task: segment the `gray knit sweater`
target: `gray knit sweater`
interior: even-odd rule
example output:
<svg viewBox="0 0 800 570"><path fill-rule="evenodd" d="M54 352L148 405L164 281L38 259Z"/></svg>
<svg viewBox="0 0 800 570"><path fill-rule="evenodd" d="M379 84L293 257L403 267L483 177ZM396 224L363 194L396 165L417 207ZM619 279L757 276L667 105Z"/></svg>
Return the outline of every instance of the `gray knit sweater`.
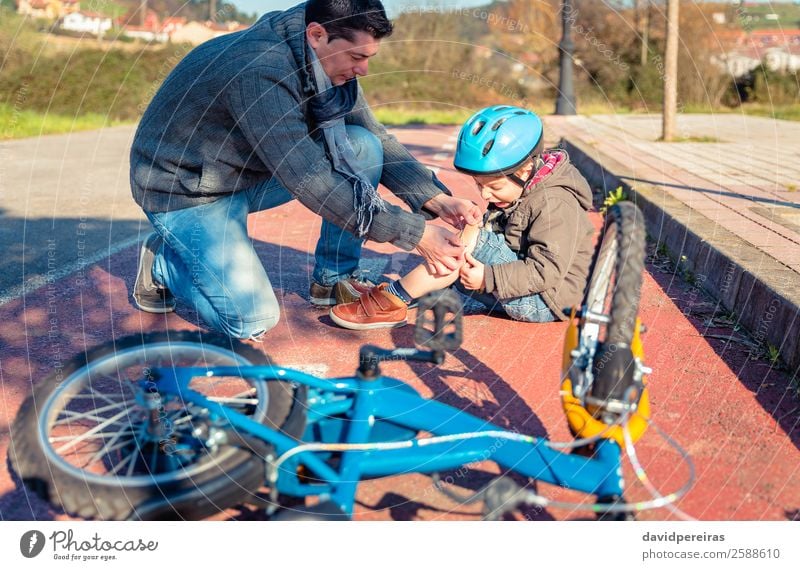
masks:
<svg viewBox="0 0 800 570"><path fill-rule="evenodd" d="M206 42L189 53L173 70L153 98L138 127L131 150L131 183L134 200L145 210L153 212L171 211L204 204L256 185L274 176L304 205L322 217L351 232L355 229L352 184L333 170L320 135L307 110L307 101L315 92L306 64L305 7L304 3L285 11L267 13L251 28ZM381 182L418 213L424 203L447 189L392 136L375 119L359 89L359 99L353 111L346 118L346 123L363 126L381 139L384 151L384 166ZM408 251L417 245L423 234L425 217L389 204L388 211L376 213L366 238L379 242L389 242Z"/></svg>

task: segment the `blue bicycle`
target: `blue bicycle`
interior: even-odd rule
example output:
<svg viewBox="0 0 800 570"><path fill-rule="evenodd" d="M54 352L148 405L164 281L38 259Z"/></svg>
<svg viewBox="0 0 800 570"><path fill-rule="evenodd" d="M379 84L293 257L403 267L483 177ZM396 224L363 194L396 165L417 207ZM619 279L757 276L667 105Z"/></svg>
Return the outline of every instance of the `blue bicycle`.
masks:
<svg viewBox="0 0 800 570"><path fill-rule="evenodd" d="M416 348L361 347L357 372L352 377L325 379L276 365L253 347L221 336L185 332L132 336L88 351L65 366L60 378L51 376L38 385L21 408L11 430L10 462L24 484L71 515L102 519L199 519L252 499L265 484L269 491L268 510L275 519L345 519L352 515L357 486L362 479L416 472L436 473L487 459L530 481L544 481L596 496L596 503L580 507L553 502L507 476L497 477L468 500L483 500L486 518L497 518L524 505L590 508L601 518L626 518L638 510L669 505L688 489L688 485L666 497L652 488L653 500L631 505L623 500L622 458L636 459L633 444L649 425L649 407L637 313L644 258L644 220L632 203L620 203L609 210L583 307L573 310L565 341L561 399L575 441L559 443L506 430L442 403L422 397L406 383L381 373L382 361L409 360L442 364L446 352L457 349L461 341L461 303L453 291L438 292L421 300L415 334ZM305 497L317 497L313 507L302 503ZM292 509L279 507L294 496Z"/></svg>

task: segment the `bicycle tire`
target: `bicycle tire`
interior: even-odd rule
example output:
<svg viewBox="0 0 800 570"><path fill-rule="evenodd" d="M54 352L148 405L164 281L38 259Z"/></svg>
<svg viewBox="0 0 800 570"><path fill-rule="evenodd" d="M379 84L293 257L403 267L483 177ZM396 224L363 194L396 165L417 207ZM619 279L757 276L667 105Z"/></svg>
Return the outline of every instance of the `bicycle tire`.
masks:
<svg viewBox="0 0 800 570"><path fill-rule="evenodd" d="M593 312L605 314L608 319L605 338L596 348L594 361L595 371L599 362L605 362L611 354L624 362L616 364L616 370L625 369L625 375L603 374L596 375L591 394L597 400L605 400L610 397L621 399L631 383L631 370L629 352L637 320L645 259L645 225L642 213L633 202L623 201L610 207L605 220L602 240L598 248L583 305ZM612 286L612 275L614 284L608 302L609 290Z"/></svg>
<svg viewBox="0 0 800 570"><path fill-rule="evenodd" d="M9 452L11 466L26 486L38 495L66 512L83 518L104 520L201 519L244 501L263 485L265 477L264 455L269 447L258 449L241 441L230 441L201 454L195 460L172 471L156 472L159 464L175 465L185 458L152 451L154 461L150 464L133 433L138 428L131 420L143 411L127 400L126 390L137 385L123 383L124 370L142 365L149 367L155 354L177 367L180 354L200 359L207 365L268 365L272 363L266 355L243 343L221 335L192 332L172 332L129 336L91 349L69 361L59 374L54 373L45 378L22 405L12 425ZM247 393L226 399L258 418L260 422L280 430L294 438L302 437L305 426L305 387L279 382L249 382L243 378L234 378L227 383L248 382ZM59 448L69 447L71 441L101 439L100 446L81 470L59 455L54 445L67 437L52 437L49 433L76 418L76 427L89 427L78 423L96 421L99 432L89 429ZM188 427L172 428L183 438L189 438L184 431L208 429L209 424L200 410L180 409L182 402L168 401L175 406L169 413L180 419L188 417ZM116 469L103 454L106 448L108 456L124 453L128 428L134 451L126 469ZM114 380L120 387L121 401L97 391L96 387L114 385ZM129 474L132 465L144 462L146 474ZM108 425L117 439L110 446L104 433ZM103 374L104 369L114 370L115 365L119 371L117 379ZM67 408L72 404L92 400L76 411ZM82 382L88 387L88 397L79 391ZM106 475L93 472L104 468L112 473ZM95 402L104 398L106 403L98 407ZM122 413L127 417L109 423ZM114 414L110 419L104 416L106 412ZM158 445L151 441L153 451Z"/></svg>

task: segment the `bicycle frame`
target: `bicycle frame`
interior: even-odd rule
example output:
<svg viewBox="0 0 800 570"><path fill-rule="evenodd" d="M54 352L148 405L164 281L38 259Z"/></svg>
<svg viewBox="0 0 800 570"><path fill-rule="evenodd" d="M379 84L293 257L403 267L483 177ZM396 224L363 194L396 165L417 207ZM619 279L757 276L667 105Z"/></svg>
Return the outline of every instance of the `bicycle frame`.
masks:
<svg viewBox="0 0 800 570"><path fill-rule="evenodd" d="M602 497L622 496L621 448L613 440L599 439L592 458L564 453L550 447L545 438L527 438L445 404L421 397L414 389L399 380L382 375L372 379L353 377L323 379L294 370L276 366L244 366L201 368L153 368L146 382L155 382L160 394L176 394L182 401L208 409L213 423L271 444L277 457L267 457L268 470L272 461L307 443L358 444L397 442L388 449L374 450L349 449L341 452L335 467L326 462L332 451L302 450L287 458L273 475L279 492L291 496L327 496L347 514L352 514L358 482L364 478L413 473L430 473L453 469L478 461L490 460L523 476ZM307 403L307 425L303 442L299 442L246 416L209 399L188 387L192 377L232 376L264 381L279 381L306 385L309 389ZM429 432L436 442L417 437L419 431ZM485 432L486 436L458 437L475 432Z"/></svg>

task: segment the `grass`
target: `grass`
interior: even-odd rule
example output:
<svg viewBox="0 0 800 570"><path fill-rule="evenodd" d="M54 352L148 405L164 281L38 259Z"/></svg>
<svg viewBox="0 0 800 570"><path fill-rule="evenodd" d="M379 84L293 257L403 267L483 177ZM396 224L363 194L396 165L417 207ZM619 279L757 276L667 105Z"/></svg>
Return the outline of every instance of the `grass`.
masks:
<svg viewBox="0 0 800 570"><path fill-rule="evenodd" d="M772 118L793 121L800 121L800 105L770 105L755 103L750 103L740 106L743 113L749 115L762 116ZM737 108L732 111L737 112Z"/></svg>
<svg viewBox="0 0 800 570"><path fill-rule="evenodd" d="M11 105L0 102L0 140L4 140L81 131L125 124L132 122L118 119L109 119L107 115L96 113L80 114L76 116L27 110L17 110ZM388 126L421 125L437 124L448 125L462 125L476 109L437 110L402 107L381 106L372 109L378 120ZM607 103L592 102L583 105L579 104L579 112L586 115L599 114L630 114L631 110L624 107L615 107ZM754 105L744 105L738 110L725 109L712 111L708 109L693 109L688 112L740 113L769 116L765 108ZM774 117L800 121L800 109L792 109L782 113L779 109L773 108ZM702 136L700 137L682 137L673 142L717 143L722 141L714 137ZM542 102L534 111L544 115L552 113L552 107ZM798 188L789 184L788 191L793 192Z"/></svg>
<svg viewBox="0 0 800 570"><path fill-rule="evenodd" d="M609 193L606 197L600 210L601 214L605 215L610 207L617 203L628 200L628 198L621 185L613 191Z"/></svg>
<svg viewBox="0 0 800 570"><path fill-rule="evenodd" d="M767 342L766 347L766 355L768 360L772 366L778 366L781 359L781 355L779 349L773 345Z"/></svg>
<svg viewBox="0 0 800 570"><path fill-rule="evenodd" d="M769 105L761 103L744 103L737 107L729 107L721 106L713 108L708 105L688 105L683 108L683 113L690 114L734 114L754 116L761 116L778 119L793 121L800 121L800 105L795 104L777 105Z"/></svg>
<svg viewBox="0 0 800 570"><path fill-rule="evenodd" d="M398 106L386 105L384 106L374 106L372 110L376 117L381 123L391 126L435 124L454 125L461 125L476 111L481 107L481 105L454 109L436 109L414 108L406 106ZM616 106L609 102L597 101L578 102L578 112L585 115L622 113L626 114L632 112L629 108ZM544 116L553 114L555 106L555 100L541 99L530 110ZM514 104L514 101L503 101L502 104Z"/></svg>
<svg viewBox="0 0 800 570"><path fill-rule="evenodd" d="M731 107L690 104L681 108L681 114L734 114L766 117L792 121L800 121L800 104L792 104L770 105L759 103L745 103L737 107ZM625 105L618 105L607 101L595 100L584 101L579 99L577 103L578 113L584 115L607 114L658 114L661 110L660 104L655 104L639 109L633 109ZM690 137L678 142L725 142L708 137ZM546 114L552 113L552 106L544 106L544 109L533 109L534 111Z"/></svg>
<svg viewBox="0 0 800 570"><path fill-rule="evenodd" d="M694 287L698 287L698 277L688 266L688 259L686 255L681 255L676 265L676 269L687 283Z"/></svg>
<svg viewBox="0 0 800 570"><path fill-rule="evenodd" d="M81 114L74 116L52 113L44 113L28 110L18 110L12 105L0 103L0 140L31 137L47 134L57 134L108 127L133 122L116 119L112 120L106 115L97 113ZM376 118L382 123L388 126L421 125L462 125L477 109L470 108L437 110L433 109L415 109L407 107L380 106L372 108ZM610 106L593 103L589 108L596 113L607 113L618 111ZM544 115L552 113L552 106L543 101L535 111Z"/></svg>
<svg viewBox="0 0 800 570"><path fill-rule="evenodd" d="M672 142L682 143L685 142L708 143L714 143L725 142L715 137L709 136L688 136L686 137L679 137L675 138Z"/></svg>
<svg viewBox="0 0 800 570"><path fill-rule="evenodd" d="M415 109L400 107L381 106L372 109L378 121L386 125L395 126L422 124L431 124L460 125L470 117L473 111L469 109L449 110L437 110Z"/></svg>
<svg viewBox="0 0 800 570"><path fill-rule="evenodd" d="M39 136L49 134L57 134L96 129L124 124L122 121L109 120L106 116L93 113L80 115L75 117L56 114L45 114L29 110L17 110L12 106L0 103L0 140L4 140Z"/></svg>
<svg viewBox="0 0 800 570"><path fill-rule="evenodd" d="M633 114L637 111L626 105L614 103L610 101L595 99L583 100L579 98L576 103L577 111L579 115L600 115ZM555 102L547 107L544 113L551 114L554 112Z"/></svg>

